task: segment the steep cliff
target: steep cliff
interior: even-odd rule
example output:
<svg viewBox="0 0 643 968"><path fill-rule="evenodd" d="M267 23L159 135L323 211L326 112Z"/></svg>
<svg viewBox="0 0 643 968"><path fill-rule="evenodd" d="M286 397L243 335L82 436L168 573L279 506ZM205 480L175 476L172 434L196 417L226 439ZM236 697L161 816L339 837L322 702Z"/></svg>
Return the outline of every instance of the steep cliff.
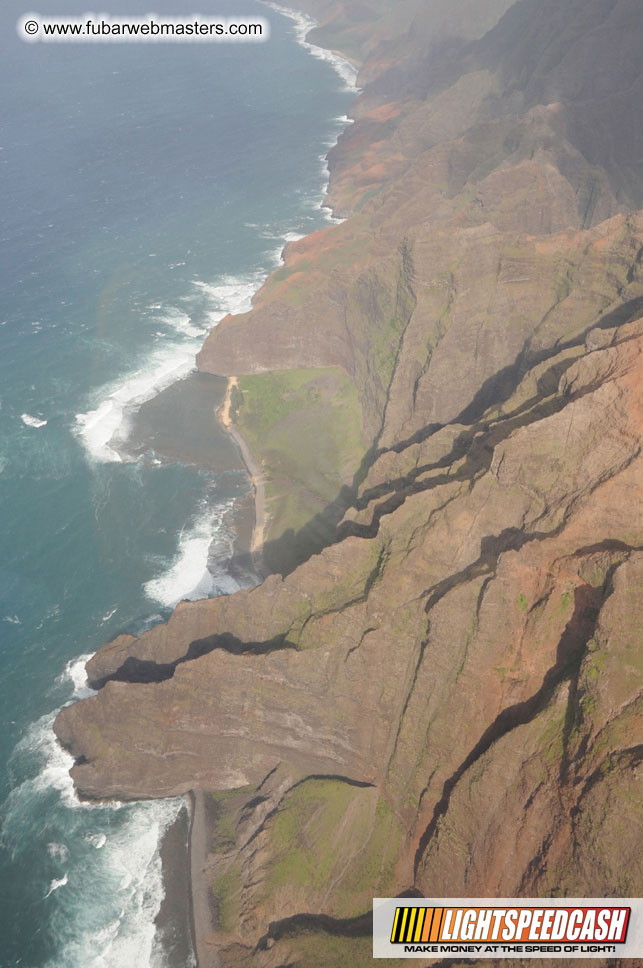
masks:
<svg viewBox="0 0 643 968"><path fill-rule="evenodd" d="M198 358L201 369L242 378L237 415L272 483L272 528L266 550L280 570L252 591L178 607L167 625L106 645L87 666L98 695L62 710L55 731L78 759L71 775L85 796L149 797L198 790L206 794L213 835L207 869L217 930L211 939L224 966L338 966L370 964L370 898L412 890L434 896L637 895L643 886L640 852L643 683L643 464L643 235L640 100L642 23L634 0L457 4L468 28L459 34L441 4L406 3L399 18L384 1L351 5L309 0L322 22L318 36L364 60L356 118L332 153L331 202L348 220L287 248L285 266L270 278L246 316L230 317L212 332ZM317 436L324 443L325 467L298 441Z"/></svg>

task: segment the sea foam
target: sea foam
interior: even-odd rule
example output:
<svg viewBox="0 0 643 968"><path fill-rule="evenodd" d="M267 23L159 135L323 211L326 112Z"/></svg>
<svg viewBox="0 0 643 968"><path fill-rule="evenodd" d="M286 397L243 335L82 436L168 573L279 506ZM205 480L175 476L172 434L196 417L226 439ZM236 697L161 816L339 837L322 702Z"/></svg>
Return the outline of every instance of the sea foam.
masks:
<svg viewBox="0 0 643 968"><path fill-rule="evenodd" d="M269 0L259 0L266 6L294 22L294 30L298 43L314 57L328 63L343 81L345 90L357 94L362 90L357 86L358 69L338 52L328 50L311 43L306 38L311 29L319 25L314 19L300 12ZM327 155L321 155L320 159L323 182L321 197L309 201L310 208L323 214L329 223L340 224L344 219L336 217L326 203L326 197L330 176ZM351 123L351 119L344 115L333 120L343 127ZM327 143L326 147L331 148L336 144L336 139Z"/></svg>
<svg viewBox="0 0 643 968"><path fill-rule="evenodd" d="M189 314L173 306L166 306L155 304L149 306L150 318L155 321L170 328L183 335L194 338L203 337L207 331L207 327L196 325Z"/></svg>
<svg viewBox="0 0 643 968"><path fill-rule="evenodd" d="M194 367L195 346L192 340L178 343L170 342L154 350L145 364L138 369L101 388L97 393L97 406L88 412L76 414L76 431L91 458L99 462L119 462L123 459L115 442L123 443L127 436L127 418L129 413L164 389L188 374Z"/></svg>
<svg viewBox="0 0 643 968"><path fill-rule="evenodd" d="M12 757L13 768L30 774L14 788L3 806L3 840L17 858L25 850L27 857L44 823L56 839L47 844L49 875L44 870L40 885L41 895L52 908L50 943L51 956L44 968L122 968L133 964L142 968L158 968L165 964L156 933L155 923L164 895L160 847L165 832L177 818L184 804L182 798L129 804L80 801L74 793L69 771L74 759L60 747L51 729L57 710L34 722L17 746ZM68 664L58 680L58 686L67 688L70 701L91 695L84 671L87 654Z"/></svg>
<svg viewBox="0 0 643 968"><path fill-rule="evenodd" d="M265 5L294 22L294 30L299 44L303 47L313 56L330 64L345 84L346 90L358 92L357 79L358 71L349 61L337 53L310 43L306 38L311 29L318 26L317 21L303 13L273 2L269 0L261 0Z"/></svg>
<svg viewBox="0 0 643 968"><path fill-rule="evenodd" d="M203 324L199 325L188 313L171 305L153 304L147 307L146 316L174 331L156 345L142 365L98 389L94 394L95 406L87 412L76 414L74 429L91 459L101 463L120 462L124 459L123 450L127 440L130 416L144 403L194 370L196 354L207 331L229 313L241 313L250 310L252 297L267 275L262 269L239 275L222 275L211 282L193 280L194 294L187 293L184 299L189 304L196 295L203 306Z"/></svg>
<svg viewBox="0 0 643 968"><path fill-rule="evenodd" d="M172 607L182 600L197 600L213 595L232 594L242 586L228 573L227 564L233 554L234 536L226 522L234 506L234 499L227 499L216 506L203 509L192 524L180 537L178 550L170 565L158 576L145 584L146 595L151 599L167 607Z"/></svg>
<svg viewBox="0 0 643 968"><path fill-rule="evenodd" d="M267 274L263 269L258 269L253 272L236 276L224 275L210 283L195 279L193 283L209 301L208 317L211 325L215 325L228 314L239 314L247 312L252 308L252 298L257 290L265 280Z"/></svg>
<svg viewBox="0 0 643 968"><path fill-rule="evenodd" d="M38 429L46 425L48 421L28 414L26 413L21 414L21 419L25 425L33 428Z"/></svg>
<svg viewBox="0 0 643 968"><path fill-rule="evenodd" d="M46 899L55 891L64 886L68 884L68 875L66 874L61 878L52 880L51 884L47 892L43 898Z"/></svg>

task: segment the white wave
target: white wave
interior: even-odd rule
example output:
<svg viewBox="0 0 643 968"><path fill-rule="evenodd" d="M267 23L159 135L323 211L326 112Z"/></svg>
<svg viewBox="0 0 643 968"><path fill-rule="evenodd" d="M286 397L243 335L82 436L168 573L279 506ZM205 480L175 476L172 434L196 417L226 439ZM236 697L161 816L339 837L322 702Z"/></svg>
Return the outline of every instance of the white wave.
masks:
<svg viewBox="0 0 643 968"><path fill-rule="evenodd" d="M104 804L79 801L70 774L75 759L59 743L53 731L53 723L58 709L41 717L31 725L17 745L13 755L24 760L37 761L39 772L11 791L7 803L27 801L38 798L52 791L57 792L61 803L68 808L100 809ZM67 683L71 688L71 694L68 701L85 698L96 694L88 687L85 666L92 654L86 654L69 662L56 681L62 684Z"/></svg>
<svg viewBox="0 0 643 968"><path fill-rule="evenodd" d="M89 843L96 849L102 849L107 842L107 836L103 833L98 834L85 834L84 839Z"/></svg>
<svg viewBox="0 0 643 968"><path fill-rule="evenodd" d="M90 456L98 462L119 462L123 459L116 447L127 438L127 415L171 384L188 375L195 367L195 343L186 340L179 343L170 342L155 350L145 365L100 389L96 395L100 402L94 410L76 415L76 431Z"/></svg>
<svg viewBox="0 0 643 968"><path fill-rule="evenodd" d="M79 656L78 658L67 663L63 672L58 678L58 682L70 682L73 687L73 693L70 700L84 699L96 694L96 691L91 689L88 684L86 669L86 664L92 657L94 653L89 653Z"/></svg>
<svg viewBox="0 0 643 968"><path fill-rule="evenodd" d="M276 248L271 251L268 257L273 271L274 271L282 265L284 261L284 253L285 243L282 241Z"/></svg>
<svg viewBox="0 0 643 968"><path fill-rule="evenodd" d="M313 56L330 64L330 65L344 82L346 90L358 92L357 79L358 72L354 65L337 53L310 43L306 38L311 29L317 26L317 21L301 12L292 9L269 0L261 0L265 5L294 22L294 30L299 44L303 47Z"/></svg>
<svg viewBox="0 0 643 968"><path fill-rule="evenodd" d="M238 276L224 275L210 283L199 280L193 280L193 284L207 298L209 305L207 313L210 325L215 325L228 314L239 314L247 312L252 308L252 298L257 290L266 279L266 272L261 269L254 272Z"/></svg>
<svg viewBox="0 0 643 968"><path fill-rule="evenodd" d="M287 244L298 241L306 236L306 232L292 231L277 233L263 233L262 237L273 240L278 240L278 244L274 249L269 252L268 259L271 264L271 272L284 263L284 251Z"/></svg>
<svg viewBox="0 0 643 968"><path fill-rule="evenodd" d="M130 415L146 401L195 370L195 355L209 329L228 314L244 313L251 309L253 295L265 280L267 273L263 268L236 276L224 274L210 282L193 280L196 292L180 298L184 303L206 303L197 308L203 318L203 325L194 322L195 316L173 306L156 303L148 305L146 312L155 314L149 318L172 329L181 337L180 341L169 338L162 332L156 333L162 341L142 366L97 390L95 394L96 406L88 412L76 415L74 429L90 457L99 462L121 462L124 458L119 449L126 443Z"/></svg>
<svg viewBox="0 0 643 968"><path fill-rule="evenodd" d="M136 634L139 635L144 631L146 631L158 624L163 622L164 620L163 616L159 613L155 613L148 616L142 621L139 630L138 628Z"/></svg>
<svg viewBox="0 0 643 968"><path fill-rule="evenodd" d="M212 594L217 596L232 594L243 587L251 587L257 584L257 575L248 572L241 577L236 569L237 575L233 578L230 573L230 564L235 548L235 534L226 522L233 502L229 503L215 529L209 550L208 561L208 569L212 577L213 590Z"/></svg>
<svg viewBox="0 0 643 968"><path fill-rule="evenodd" d="M21 414L21 418L24 424L30 427L35 428L40 428L47 425L48 420L38 418L25 413Z"/></svg>
<svg viewBox="0 0 643 968"><path fill-rule="evenodd" d="M117 968L133 965L149 968L156 960L155 923L164 895L159 847L165 832L178 815L183 801L170 800L139 804L129 809L127 819L109 839L98 857L105 885L111 887L109 914L98 927L88 928L82 905L77 912L76 936L66 947L63 963L76 967ZM94 916L90 921L96 921L96 906L100 899L96 898L89 901Z"/></svg>
<svg viewBox="0 0 643 968"><path fill-rule="evenodd" d="M6 615L3 620L12 624L18 625L22 624L18 616L14 615Z"/></svg>
<svg viewBox="0 0 643 968"><path fill-rule="evenodd" d="M207 328L194 325L190 315L175 307L154 305L147 308L151 310L161 310L161 312L155 312L151 319L167 326L184 335L194 338L202 337L207 333Z"/></svg>
<svg viewBox="0 0 643 968"><path fill-rule="evenodd" d="M68 884L68 875L66 874L61 878L52 880L51 884L47 893L44 897L44 899L48 898L53 892L59 889L59 888Z"/></svg>
<svg viewBox="0 0 643 968"><path fill-rule="evenodd" d="M330 176L330 171L328 162L327 155L319 155L320 167L321 176L325 179L325 183L328 184Z"/></svg>
<svg viewBox="0 0 643 968"><path fill-rule="evenodd" d="M118 605L101 617L101 624L103 624L109 620L118 610ZM155 460L154 463L161 463Z"/></svg>
<svg viewBox="0 0 643 968"><path fill-rule="evenodd" d="M69 851L66 845L54 842L47 844L47 849L50 856L61 863L65 863L68 859L69 855Z"/></svg>
<svg viewBox="0 0 643 968"><path fill-rule="evenodd" d="M56 953L46 968L123 968L135 965L141 968L151 968L164 963L156 935L156 920L165 893L159 849L166 831L176 819L183 805L183 800L167 800L128 805L125 809L108 808L110 837L103 834L82 837L89 845L90 853L80 850L76 865L72 864L67 875L69 886L58 904L54 935Z"/></svg>
<svg viewBox="0 0 643 968"><path fill-rule="evenodd" d="M167 607L172 607L182 600L195 600L208 597L214 594L231 594L241 586L226 572L226 562L232 554L233 538L224 523L234 504L232 498L215 508L209 508L200 515L190 528L181 534L177 554L168 568L160 575L145 584L145 594L151 599Z"/></svg>
<svg viewBox="0 0 643 968"><path fill-rule="evenodd" d="M31 798L35 799L53 790L57 792L60 800L66 807L75 808L85 806L78 798L69 772L74 762L73 757L61 747L56 738L52 727L57 712L53 712L42 717L30 726L23 738L17 745L15 753L32 758L37 757L41 764L40 770L36 776L24 781L20 787L14 789L10 795L9 802L15 797L22 800Z"/></svg>
<svg viewBox="0 0 643 968"><path fill-rule="evenodd" d="M124 805L117 802L94 804L79 801L73 793L68 771L73 759L58 746L51 728L56 711L34 723L15 750L11 761L34 774L13 789L4 806L3 834L16 856L31 848L41 829L43 815L55 838L46 847L51 857L66 866L64 876L51 880L45 896L55 905L51 925L52 954L45 968L122 968L135 965L141 968L156 968L164 962L156 937L156 920L164 895L160 848L165 832L176 819L185 802L181 798ZM88 655L68 664L60 679L68 682L75 696L82 695L84 678L81 673ZM69 848L61 841L66 838Z"/></svg>
<svg viewBox="0 0 643 968"><path fill-rule="evenodd" d="M287 245L306 237L304 233L292 231L288 231L281 237L282 241L278 248L273 252L273 260L276 266L278 266L284 263L284 253Z"/></svg>
<svg viewBox="0 0 643 968"><path fill-rule="evenodd" d="M60 605L56 604L47 609L45 615L35 628L39 630L49 624L54 620L56 620L60 613Z"/></svg>

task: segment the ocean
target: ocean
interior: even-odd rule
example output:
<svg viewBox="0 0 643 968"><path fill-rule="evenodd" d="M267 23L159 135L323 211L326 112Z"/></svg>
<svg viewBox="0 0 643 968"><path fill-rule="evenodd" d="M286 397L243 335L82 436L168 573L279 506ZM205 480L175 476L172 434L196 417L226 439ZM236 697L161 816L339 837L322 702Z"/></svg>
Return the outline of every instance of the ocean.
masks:
<svg viewBox="0 0 643 968"><path fill-rule="evenodd" d="M229 569L235 537L235 507L248 498L249 483L226 438L215 437L206 461L195 463L146 448L127 449L134 415L141 404L189 375L207 330L228 312L244 311L267 273L278 265L284 243L330 223L321 204L327 173L324 156L343 128L354 89L354 71L338 58L304 43L308 21L252 0L217 0L201 13L270 20L271 39L261 44L23 44L14 27L25 5L4 0L0 39L0 178L2 187L0 345L0 779L0 968L181 968L194 962L188 951L165 944L155 925L164 894L159 848L164 834L185 807L183 799L136 804L79 803L68 775L71 759L55 742L50 725L62 704L90 694L83 674L86 657L123 630L136 633L166 617L179 599L229 593L255 577ZM192 2L155 0L156 13L177 16L194 13ZM149 7L140 0L108 3L110 15L144 15ZM84 14L86 2L67 0L61 15Z"/></svg>

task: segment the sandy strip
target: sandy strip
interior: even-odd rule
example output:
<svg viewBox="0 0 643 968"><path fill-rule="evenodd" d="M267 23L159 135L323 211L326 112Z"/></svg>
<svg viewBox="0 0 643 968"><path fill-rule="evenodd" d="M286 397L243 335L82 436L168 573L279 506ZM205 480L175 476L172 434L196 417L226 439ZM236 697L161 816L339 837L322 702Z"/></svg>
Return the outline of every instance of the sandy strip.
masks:
<svg viewBox="0 0 643 968"><path fill-rule="evenodd" d="M221 425L229 434L238 447L251 480L254 494L255 520L250 545L250 552L254 568L259 578L263 579L266 575L262 552L265 537L266 523L266 499L265 476L261 467L252 454L245 440L231 420L231 401L233 388L238 388L238 379L235 375L228 379L225 397L216 415Z"/></svg>
<svg viewBox="0 0 643 968"><path fill-rule="evenodd" d="M238 387L238 379L236 376L228 377L226 392L220 408L218 414L219 421L224 428L229 431L231 426L231 402L232 390Z"/></svg>
<svg viewBox="0 0 643 968"><path fill-rule="evenodd" d="M198 968L217 968L216 950L212 940L214 929L209 898L209 886L207 873L208 855L208 830L206 821L204 794L200 791L191 791L190 796L191 810L189 834L189 855L192 923L194 952Z"/></svg>
<svg viewBox="0 0 643 968"><path fill-rule="evenodd" d="M176 820L166 831L162 841L160 852L164 890L164 896L155 922L164 955L169 964L185 965L189 962L191 953L194 949L194 933L192 920L188 841L189 837L190 811L186 808L182 808Z"/></svg>

